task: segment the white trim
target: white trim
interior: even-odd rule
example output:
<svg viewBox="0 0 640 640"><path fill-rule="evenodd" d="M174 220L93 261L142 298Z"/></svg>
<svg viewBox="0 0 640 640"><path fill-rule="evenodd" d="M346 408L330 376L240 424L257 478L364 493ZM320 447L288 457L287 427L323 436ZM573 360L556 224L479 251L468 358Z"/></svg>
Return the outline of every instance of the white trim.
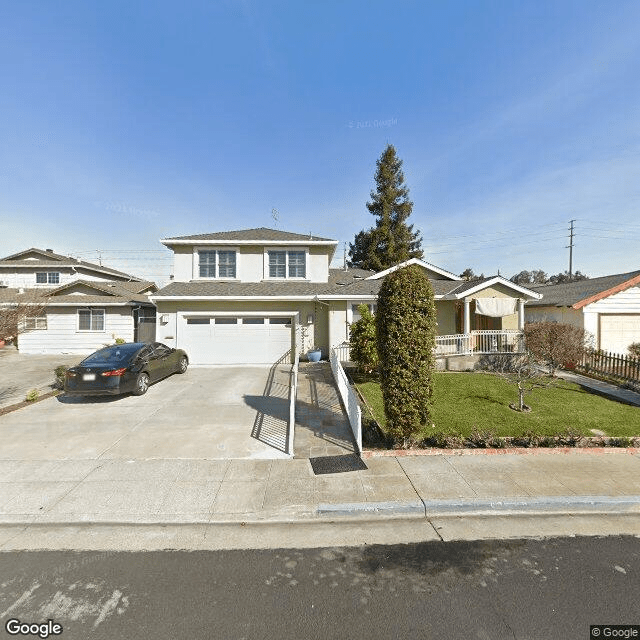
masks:
<svg viewBox="0 0 640 640"><path fill-rule="evenodd" d="M305 240L301 239L295 240L261 240L257 239L251 240L224 240L216 239L206 240L202 239L192 240L181 240L164 238L159 241L166 246L179 245L239 245L262 246L298 246L302 245L327 246L337 246L340 241L332 240Z"/></svg>
<svg viewBox="0 0 640 640"><path fill-rule="evenodd" d="M150 296L149 300L155 304L156 302L185 301L273 301L317 301L330 300L341 301L354 300L366 302L378 298L370 295L316 295L318 294L303 296L272 296L266 295L242 296L204 296L200 295L188 296ZM434 296L435 300L447 299L441 296Z"/></svg>
<svg viewBox="0 0 640 640"><path fill-rule="evenodd" d="M382 271L376 273L366 278L368 280L374 280L382 278L392 272L410 265L417 265L429 270L437 273L453 280L459 280L458 276L454 274L436 266L417 258L412 258L403 262Z"/></svg>
<svg viewBox="0 0 640 640"><path fill-rule="evenodd" d="M263 281L275 282L294 281L309 281L308 275L309 269L309 248L304 246L297 245L287 246L281 246L276 245L263 249ZM285 253L285 277L271 277L269 273L269 252L276 252L280 251ZM304 252L305 256L305 275L302 277L293 277L289 276L289 252L296 252Z"/></svg>
<svg viewBox="0 0 640 640"><path fill-rule="evenodd" d="M240 251L238 246L228 246L217 248L215 245L201 246L194 245L192 253L192 281L198 281L215 282L220 281L229 282L240 281L238 276L240 268L240 259L239 261ZM219 273L219 260L218 251L224 251L228 252L233 251L235 254L235 269L236 275L232 277L220 277L216 275L215 277L204 277L200 276L200 272L199 255L201 250L209 252L215 251L216 255L215 268L216 274Z"/></svg>
<svg viewBox="0 0 640 640"><path fill-rule="evenodd" d="M490 279L460 293L455 293L451 294L457 299L461 299L469 296L477 292L490 287L496 284L501 284L521 293L534 299L541 299L543 295L520 286L500 276L497 276Z"/></svg>

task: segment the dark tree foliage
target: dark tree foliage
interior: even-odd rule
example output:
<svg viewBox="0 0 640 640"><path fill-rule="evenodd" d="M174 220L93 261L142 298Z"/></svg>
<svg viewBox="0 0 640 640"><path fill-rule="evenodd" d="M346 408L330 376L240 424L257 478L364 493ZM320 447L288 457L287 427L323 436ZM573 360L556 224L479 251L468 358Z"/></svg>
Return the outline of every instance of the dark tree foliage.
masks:
<svg viewBox="0 0 640 640"><path fill-rule="evenodd" d="M379 292L376 319L378 350L380 361L380 379L388 431L405 448L415 441L420 430L431 423L430 413L432 400L432 375L435 365L434 351L436 328L436 315L433 290L429 280L420 267L413 265L393 272L385 278Z"/></svg>
<svg viewBox="0 0 640 640"><path fill-rule="evenodd" d="M367 203L368 210L376 217L375 226L367 230L359 231L349 249L349 266L380 271L412 258L422 258L421 237L418 231L413 232L413 225L408 225L407 220L412 211L413 204L409 199L409 189L405 184L402 169L402 161L397 157L395 147L389 143L378 160L375 177L376 187L370 194L371 201Z"/></svg>
<svg viewBox="0 0 640 640"><path fill-rule="evenodd" d="M549 276L542 270L535 270L529 271L523 270L510 278L511 281L522 286L531 285L554 284L562 284L568 282L579 281L587 279L589 277L583 274L578 270L570 276L568 271L562 272L556 275Z"/></svg>
<svg viewBox="0 0 640 640"><path fill-rule="evenodd" d="M460 275L459 277L464 280L469 281L475 281L480 280L485 278L484 274L476 275L472 268L466 268Z"/></svg>

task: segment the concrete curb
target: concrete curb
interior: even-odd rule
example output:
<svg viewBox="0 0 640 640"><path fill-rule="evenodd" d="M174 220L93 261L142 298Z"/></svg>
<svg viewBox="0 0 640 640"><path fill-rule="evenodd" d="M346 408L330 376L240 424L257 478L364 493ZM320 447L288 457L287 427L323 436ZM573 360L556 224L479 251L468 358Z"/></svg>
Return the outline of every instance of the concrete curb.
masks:
<svg viewBox="0 0 640 640"><path fill-rule="evenodd" d="M318 515L346 516L369 515L385 516L398 515L411 515L429 518L444 515L478 515L495 514L508 515L541 513L556 514L589 513L640 513L640 496L551 496L545 497L504 499L505 498L485 499L435 500L415 502L381 502L329 504L320 504L317 509Z"/></svg>
<svg viewBox="0 0 640 640"><path fill-rule="evenodd" d="M505 455L576 455L589 454L608 455L621 454L636 455L640 454L640 447L601 447L516 447L495 449L487 448L481 448L473 449L469 448L455 449L434 448L391 450L363 450L360 456L364 459L380 457L396 457L401 458L415 456L462 456L473 455L477 456L488 455L496 456Z"/></svg>
<svg viewBox="0 0 640 640"><path fill-rule="evenodd" d="M316 511L317 515L345 516L364 515L386 516L395 515L425 517L425 510L423 502L420 499L415 501L389 502L361 502L355 503L319 504Z"/></svg>
<svg viewBox="0 0 640 640"><path fill-rule="evenodd" d="M463 515L501 514L529 514L536 513L561 514L584 513L640 513L640 496L550 496L533 498L441 500L424 501L425 512L427 517L458 514Z"/></svg>

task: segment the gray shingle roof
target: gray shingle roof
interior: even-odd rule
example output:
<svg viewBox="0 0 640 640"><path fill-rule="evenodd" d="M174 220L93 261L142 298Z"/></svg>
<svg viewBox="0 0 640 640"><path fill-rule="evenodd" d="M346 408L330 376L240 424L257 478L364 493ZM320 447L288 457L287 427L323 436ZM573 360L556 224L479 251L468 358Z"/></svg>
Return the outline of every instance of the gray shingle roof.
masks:
<svg viewBox="0 0 640 640"><path fill-rule="evenodd" d="M35 302L45 298L49 304L62 303L73 303L81 306L89 304L108 303L143 303L150 304L148 296L138 293L154 283L146 282L107 282L75 281L70 285L77 284L87 285L97 290L95 295L87 294L66 294L51 295L55 290L47 289L26 288L21 290L17 288L0 288L0 303ZM65 286L56 290L65 290L69 286ZM100 291L104 291L104 295L100 295Z"/></svg>
<svg viewBox="0 0 640 640"><path fill-rule="evenodd" d="M528 306L571 306L581 301L613 288L639 275L640 270L621 274L618 274L555 285L530 286L531 289L544 295L542 299L529 301Z"/></svg>
<svg viewBox="0 0 640 640"><path fill-rule="evenodd" d="M330 269L328 283L315 283L295 281L265 281L252 283L215 281L172 282L154 295L165 297L182 296L217 296L230 297L243 296L260 297L283 296L338 296L346 298L360 296L376 297L384 280L369 280L365 279L373 272L359 269ZM436 296L443 296L455 289L464 281L431 280Z"/></svg>
<svg viewBox="0 0 640 640"><path fill-rule="evenodd" d="M191 235L167 238L166 241L177 240L211 240L254 241L258 242L267 241L320 241L332 243L337 241L307 234L299 234L261 227L261 228L228 231Z"/></svg>
<svg viewBox="0 0 640 640"><path fill-rule="evenodd" d="M75 267L81 267L128 279L140 281L141 279L130 274L107 267L92 263L87 262L70 257L35 248L31 248L26 250L0 259L0 268L15 267L48 268ZM18 257L31 252L36 252L43 255L44 260L22 260Z"/></svg>

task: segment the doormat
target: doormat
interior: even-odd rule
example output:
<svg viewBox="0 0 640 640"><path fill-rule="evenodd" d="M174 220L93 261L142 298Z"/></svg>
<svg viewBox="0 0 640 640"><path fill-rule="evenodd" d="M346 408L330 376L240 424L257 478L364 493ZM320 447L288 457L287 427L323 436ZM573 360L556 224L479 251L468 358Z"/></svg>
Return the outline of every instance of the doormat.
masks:
<svg viewBox="0 0 640 640"><path fill-rule="evenodd" d="M357 454L346 454L348 455L329 456L310 458L310 462L315 475L347 472L365 470L368 468L362 459Z"/></svg>

